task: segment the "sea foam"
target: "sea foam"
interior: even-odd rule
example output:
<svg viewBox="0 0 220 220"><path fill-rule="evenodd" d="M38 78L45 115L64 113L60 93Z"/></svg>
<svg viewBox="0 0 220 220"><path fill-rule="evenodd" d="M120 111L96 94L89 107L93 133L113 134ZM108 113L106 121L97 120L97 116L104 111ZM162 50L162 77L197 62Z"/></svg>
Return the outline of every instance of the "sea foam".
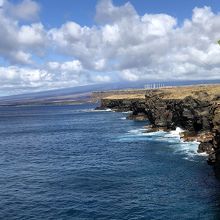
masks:
<svg viewBox="0 0 220 220"><path fill-rule="evenodd" d="M117 138L117 141L122 142L132 142L145 141L166 142L168 147L173 149L173 153L176 154L180 154L184 155L184 159L191 160L197 155L204 156L204 154L198 154L197 151L199 143L200 142L193 141L195 142L184 142L180 137L180 133L184 131L182 129L177 127L176 130L168 132L162 131L150 132L145 128L132 129L127 132L127 133Z"/></svg>
<svg viewBox="0 0 220 220"><path fill-rule="evenodd" d="M90 108L92 109L85 109L77 110L75 111L82 112L87 112L85 113L94 112L115 112L109 108L108 109L98 110L94 109Z"/></svg>

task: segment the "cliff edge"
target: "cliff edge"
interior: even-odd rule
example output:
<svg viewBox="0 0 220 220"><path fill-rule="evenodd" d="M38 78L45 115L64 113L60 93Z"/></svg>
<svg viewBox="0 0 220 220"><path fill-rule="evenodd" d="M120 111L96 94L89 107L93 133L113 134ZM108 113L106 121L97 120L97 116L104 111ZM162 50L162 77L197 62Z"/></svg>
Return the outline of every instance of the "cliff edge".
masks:
<svg viewBox="0 0 220 220"><path fill-rule="evenodd" d="M220 179L220 85L207 85L205 86L198 86L178 87L147 90L145 92L145 96L135 96L134 91L132 96L124 92L123 95L118 94L113 96L110 95L102 98L100 108L110 108L116 111L132 111L132 113L129 117L130 119L145 120L146 118L150 121L152 130L160 129L163 130L173 130L180 126L184 131L181 135L182 138L187 141L193 141L195 140L200 142L198 150L199 153L204 152L208 153L208 164L212 165L214 168L216 176Z"/></svg>

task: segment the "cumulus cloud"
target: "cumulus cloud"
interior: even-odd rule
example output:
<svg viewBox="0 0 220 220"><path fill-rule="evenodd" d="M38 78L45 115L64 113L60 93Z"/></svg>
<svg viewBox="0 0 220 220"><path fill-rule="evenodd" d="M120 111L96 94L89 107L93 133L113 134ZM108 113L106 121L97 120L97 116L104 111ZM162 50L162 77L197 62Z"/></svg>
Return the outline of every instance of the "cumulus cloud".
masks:
<svg viewBox="0 0 220 220"><path fill-rule="evenodd" d="M73 61L60 62L62 63L56 62L48 62L45 68L49 70L47 71L53 72L54 77L56 77L62 84L62 81L67 81L65 82L73 81L79 85L95 83L100 82L107 82L111 81L111 77L106 75L107 74L102 74L102 75L98 73L92 72L84 68L79 60L71 60ZM68 85L71 86L71 84Z"/></svg>
<svg viewBox="0 0 220 220"><path fill-rule="evenodd" d="M68 80L61 79L63 78L62 73L56 73L50 68L43 68L39 69L37 68L23 67L13 66L9 66L7 67L0 67L0 74L1 90L5 90L8 89L7 93L11 95L11 90L12 88L14 93L22 93L27 92L31 90L34 91L38 91L46 89L50 89L61 88L67 86L71 86L71 85L75 86L78 84L77 77L69 77Z"/></svg>
<svg viewBox="0 0 220 220"><path fill-rule="evenodd" d="M35 1L29 0L24 0L21 2L17 4L13 4L6 0L5 0L4 7L5 5L5 9L9 15L17 19L28 20L28 21L31 20L31 21L37 19L40 11L40 6ZM2 6L3 4L3 0L1 0L2 2Z"/></svg>
<svg viewBox="0 0 220 220"><path fill-rule="evenodd" d="M220 21L220 15L213 13L210 7L194 8L191 19L186 19L182 26L178 25L177 19L167 14L146 14L141 17L130 3L120 6L114 6L111 0L101 0L97 6L96 20L99 25L91 27L82 27L75 23L71 22L64 24L59 28L51 29L50 36L54 43L55 47L63 53L73 56L80 60L84 66L94 71L100 70L105 72L112 71L118 72L120 78L132 81L139 80L153 80L188 79L199 79L206 78L205 72L209 79L219 78L216 72L220 64L219 54L220 56L220 49L216 43L219 37Z"/></svg>
<svg viewBox="0 0 220 220"><path fill-rule="evenodd" d="M192 17L184 20L180 25L177 19L167 14L149 14L139 15L130 2L120 6L115 6L111 0L100 0L96 8L95 24L90 27L80 25L74 21L67 21L59 27L54 27L47 31L41 22L20 25L19 19L32 19L39 13L39 7L36 2L29 0L25 0L19 5L13 5L16 9L20 8L31 7L34 15L32 18L25 14L26 17L16 16L9 17L8 12L5 8L5 2L0 10L0 56L4 58L10 63L19 63L24 65L24 67L5 67L4 71L12 77L6 81L8 86L11 80L14 84L16 78L19 85L28 85L28 88L37 85L41 88L51 88L80 85L101 82L108 82L113 80L125 80L129 81L148 80L165 80L219 79L220 65L220 49L216 42L220 37L220 13L214 13L210 7L195 8L192 12ZM56 55L65 57L65 61L51 61L42 66L32 60L32 56L39 56L39 51L49 51ZM27 76L27 70L33 73L37 80Z"/></svg>
<svg viewBox="0 0 220 220"><path fill-rule="evenodd" d="M35 47L39 46L40 48L43 44L44 46L45 37L46 33L45 33L43 25L40 23L33 23L35 24L28 25L24 25L20 27L18 34L18 40L19 44L23 45L23 47Z"/></svg>
<svg viewBox="0 0 220 220"><path fill-rule="evenodd" d="M73 61L59 62L49 62L40 68L26 67L11 66L5 67L0 67L0 76L1 90L7 91L8 94L17 93L22 93L27 92L31 90L36 91L60 88L75 86L105 82L111 82L111 77L107 75L103 74L92 73L82 67L80 60L71 60Z"/></svg>
<svg viewBox="0 0 220 220"><path fill-rule="evenodd" d="M38 3L27 0L25 0L19 4L14 6L6 0L0 9L0 27L1 25L0 32L0 56L10 63L14 64L18 63L19 64L28 64L32 63L31 56L36 53L40 53L45 47L46 41L47 43L46 32L42 24L40 23L33 23L29 25L19 25L19 20L15 20L14 17L11 17L9 11L8 13L9 8L13 7L17 8L18 7L21 11L27 4L27 8L21 13L25 16L27 16L26 10L32 12L34 11L29 8Z"/></svg>
<svg viewBox="0 0 220 220"><path fill-rule="evenodd" d="M96 7L96 16L95 18L98 23L103 24L108 24L118 22L122 20L126 20L126 21L137 16L138 16L133 6L128 2L125 5L116 7L113 5L111 0L100 0Z"/></svg>
<svg viewBox="0 0 220 220"><path fill-rule="evenodd" d="M50 75L47 71L43 70L27 68L20 68L16 66L10 66L6 67L0 67L0 74L1 88L12 88L15 90L21 90L25 91L26 88L36 88L42 86L42 82L45 83L50 81L51 80L51 76Z"/></svg>
<svg viewBox="0 0 220 220"><path fill-rule="evenodd" d="M80 61L78 60L71 60L73 61L68 61L60 63L58 62L50 62L48 63L46 68L47 68L52 72L53 72L54 77L61 81L68 81L66 82L73 80L78 83L83 83L83 78L85 74L86 76L86 71L84 70Z"/></svg>

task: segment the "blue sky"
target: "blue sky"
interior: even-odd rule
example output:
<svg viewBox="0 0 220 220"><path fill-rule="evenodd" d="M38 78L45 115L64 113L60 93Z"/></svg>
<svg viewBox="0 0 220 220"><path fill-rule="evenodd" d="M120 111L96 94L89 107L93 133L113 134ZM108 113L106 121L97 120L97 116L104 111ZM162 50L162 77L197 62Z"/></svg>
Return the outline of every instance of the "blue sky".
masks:
<svg viewBox="0 0 220 220"><path fill-rule="evenodd" d="M201 79L219 79L220 65L220 48L216 43L220 36L220 4L215 0L132 0L128 1L122 0L37 0L0 0L0 73L0 95L6 95L83 85L119 81L137 81L141 80L148 81L188 80Z"/></svg>
<svg viewBox="0 0 220 220"><path fill-rule="evenodd" d="M67 20L72 20L82 25L86 25L90 26L94 24L95 10L98 0L56 0L58 1L50 0L38 0L38 1L42 7L41 16L42 20L48 27L59 26ZM220 5L218 1L214 0L159 0L130 0L131 4L133 5L140 15L144 15L146 13L154 13L152 14L161 13L166 13L171 15L177 18L180 22L187 18L191 18L193 8L197 7L201 7L208 6L212 7L213 11L216 12L220 11ZM113 3L118 6L125 4L125 3L129 1L123 0L113 0Z"/></svg>

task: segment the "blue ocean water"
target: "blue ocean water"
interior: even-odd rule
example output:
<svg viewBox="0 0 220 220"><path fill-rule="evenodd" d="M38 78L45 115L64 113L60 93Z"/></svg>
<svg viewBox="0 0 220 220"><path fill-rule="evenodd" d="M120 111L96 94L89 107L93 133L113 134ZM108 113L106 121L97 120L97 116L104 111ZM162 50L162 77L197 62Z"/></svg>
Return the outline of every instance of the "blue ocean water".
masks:
<svg viewBox="0 0 220 220"><path fill-rule="evenodd" d="M95 107L91 105L80 105L78 106L57 106L7 107L0 109L0 219L10 220L15 219L74 219L78 220L103 219L121 220L152 219L220 219L220 194L219 185L214 176L211 168L207 164L204 156L199 156L196 152L197 145L193 143L182 143L176 135L162 132L150 133L145 133L144 126L148 123L125 120L126 113L104 112L90 110Z"/></svg>

